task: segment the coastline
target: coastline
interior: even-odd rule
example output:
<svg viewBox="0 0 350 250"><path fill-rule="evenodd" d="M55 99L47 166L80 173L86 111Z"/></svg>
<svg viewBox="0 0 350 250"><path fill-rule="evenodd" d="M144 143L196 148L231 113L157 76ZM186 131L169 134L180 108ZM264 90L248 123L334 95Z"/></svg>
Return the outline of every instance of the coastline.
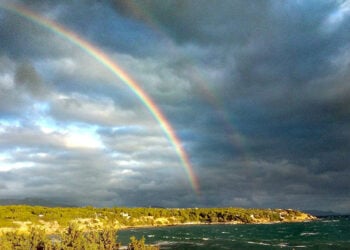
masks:
<svg viewBox="0 0 350 250"><path fill-rule="evenodd" d="M255 209L233 208L95 208L91 207L75 208L64 208L58 207L52 208L46 207L18 205L20 206L0 206L0 234L14 231L24 233L29 232L31 228L35 227L45 231L48 234L53 234L66 230L69 225L75 224L79 230L86 231L99 231L108 228L112 228L115 230L129 230L143 228L168 227L199 225L218 225L257 224L268 224L283 223L306 222L316 220L318 217L292 209Z"/></svg>
<svg viewBox="0 0 350 250"><path fill-rule="evenodd" d="M264 225L274 224L293 223L306 223L314 221L319 219L320 218L314 216L314 217L315 218L306 220L290 221L284 221L264 222L253 222L249 223L237 222L215 222L211 223L205 222L183 223L174 224L158 225L149 225L129 226L123 226L118 229L118 231L138 229L158 228L167 227L178 227L185 226L183 227L190 226L196 226L209 225L207 226L214 225Z"/></svg>
<svg viewBox="0 0 350 250"><path fill-rule="evenodd" d="M309 221L306 223L276 223L272 225L257 225L253 224L241 225L206 225L197 227L195 226L186 228L186 226L165 228L139 229L140 230L121 231L118 235L118 240L124 245L132 234L137 237L145 236L146 241L150 244L156 244L162 249L200 249L278 249L282 248L291 249L350 249L349 230L350 216L330 216L326 217L321 217L314 221Z"/></svg>

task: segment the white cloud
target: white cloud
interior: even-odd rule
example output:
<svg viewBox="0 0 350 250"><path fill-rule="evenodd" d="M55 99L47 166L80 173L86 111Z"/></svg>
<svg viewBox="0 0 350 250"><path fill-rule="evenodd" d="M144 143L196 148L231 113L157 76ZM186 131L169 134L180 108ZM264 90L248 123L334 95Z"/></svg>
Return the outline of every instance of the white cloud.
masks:
<svg viewBox="0 0 350 250"><path fill-rule="evenodd" d="M0 89L2 89L2 91L7 91L14 88L15 85L14 80L12 75L8 74L2 74L4 75L0 75Z"/></svg>
<svg viewBox="0 0 350 250"><path fill-rule="evenodd" d="M328 16L321 27L321 29L327 33L330 33L334 31L341 26L341 25L344 20L344 19L348 17L350 13L350 1L346 0L344 1L339 1L339 7Z"/></svg>
<svg viewBox="0 0 350 250"><path fill-rule="evenodd" d="M81 131L81 128L77 129L74 129L67 132L65 134L63 139L65 144L68 148L85 148L96 149L103 148L103 145L101 141L96 134L89 131Z"/></svg>

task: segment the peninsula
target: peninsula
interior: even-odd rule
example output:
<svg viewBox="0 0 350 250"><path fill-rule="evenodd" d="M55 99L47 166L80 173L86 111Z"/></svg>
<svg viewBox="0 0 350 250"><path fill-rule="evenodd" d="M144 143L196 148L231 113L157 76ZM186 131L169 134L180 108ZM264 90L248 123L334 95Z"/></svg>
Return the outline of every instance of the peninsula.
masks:
<svg viewBox="0 0 350 250"><path fill-rule="evenodd" d="M50 235L60 238L59 242L66 242L69 246L73 241L69 238L74 233L80 235L79 244L90 244L94 241L97 245L106 244L112 241L117 244L115 241L117 230L133 227L143 227L170 226L191 224L216 224L220 223L231 224L252 224L294 222L303 222L318 219L309 214L297 210L289 209L255 209L233 208L134 208L119 207L111 208L77 207L52 207L17 205L0 206L0 247L2 240L6 239L11 244L11 237L17 238L12 234L19 235L26 235L31 234L30 240L40 235L42 244L54 244L48 239ZM132 244L137 245L144 244L143 240L132 239ZM107 248L105 249L118 249L120 248ZM66 241L67 237L71 240Z"/></svg>
<svg viewBox="0 0 350 250"><path fill-rule="evenodd" d="M18 205L13 205L9 206L0 206L0 232L10 231L15 229L25 231L32 226L37 226L52 234L65 228L72 223L76 223L80 228L86 230L95 229L97 230L108 224L118 229L134 227L171 226L171 225L194 224L227 223L235 224L254 223L304 222L317 219L314 216L297 210L289 209L255 209L233 208L132 208L120 207L110 208L78 207L51 207Z"/></svg>

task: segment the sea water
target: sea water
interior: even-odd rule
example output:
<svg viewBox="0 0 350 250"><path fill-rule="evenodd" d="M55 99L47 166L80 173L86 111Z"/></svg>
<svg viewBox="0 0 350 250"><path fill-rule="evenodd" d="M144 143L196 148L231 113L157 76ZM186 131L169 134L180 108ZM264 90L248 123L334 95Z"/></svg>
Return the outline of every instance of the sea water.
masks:
<svg viewBox="0 0 350 250"><path fill-rule="evenodd" d="M251 224L229 225L193 225L166 227L131 229L118 231L118 241L125 245L129 242L129 237L134 236L137 238L145 237L146 243L159 245L161 249L350 249L350 216L335 216L333 217L323 217L316 221L301 223L260 224L255 225Z"/></svg>

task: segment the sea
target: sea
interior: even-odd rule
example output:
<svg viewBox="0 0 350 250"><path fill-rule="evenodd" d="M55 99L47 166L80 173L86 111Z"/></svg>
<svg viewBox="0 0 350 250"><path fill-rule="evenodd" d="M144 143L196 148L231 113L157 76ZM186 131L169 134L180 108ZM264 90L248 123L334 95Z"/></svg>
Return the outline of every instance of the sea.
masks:
<svg viewBox="0 0 350 250"><path fill-rule="evenodd" d="M147 244L152 244L160 246L160 249L318 249L343 249L350 250L350 216L331 216L329 217L322 217L315 221L299 223L256 224L237 224L195 225L175 226L148 228L142 228L122 230L118 231L118 241L125 245L130 241L130 237L134 236L139 239L143 236Z"/></svg>

